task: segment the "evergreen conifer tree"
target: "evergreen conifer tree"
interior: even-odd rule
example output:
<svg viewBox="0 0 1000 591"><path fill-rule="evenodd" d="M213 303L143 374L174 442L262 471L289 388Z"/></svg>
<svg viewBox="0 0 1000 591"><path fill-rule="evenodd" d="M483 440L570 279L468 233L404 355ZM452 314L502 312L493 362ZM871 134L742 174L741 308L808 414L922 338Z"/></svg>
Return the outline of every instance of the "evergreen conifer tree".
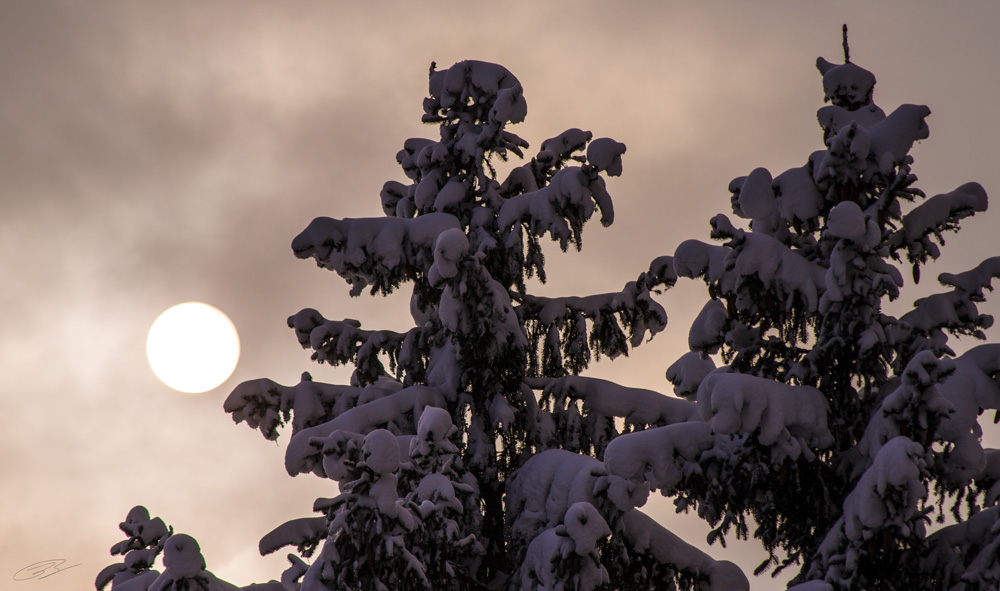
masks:
<svg viewBox="0 0 1000 591"><path fill-rule="evenodd" d="M311 474L337 482L339 495L315 501L315 514L280 525L261 539L261 553L294 547L279 587L294 590L552 589L571 590L748 589L748 578L733 562L713 560L637 510L656 489L712 524L709 542L753 535L770 554L757 572L795 568L798 591L837 589L995 589L999 579L1000 452L982 449L979 416L1000 406L1000 345L983 345L958 356L948 345L948 335L982 335L993 320L975 307L1000 271L999 257L969 271L939 275L944 292L921 299L897 319L884 305L902 296L904 262L915 280L962 218L986 210L986 191L974 182L928 199L916 186L909 149L928 135L926 106L902 105L887 115L873 101L874 75L849 61L845 43L845 64L817 60L828 105L818 110L822 145L803 165L775 176L762 167L730 183L732 215L711 219L711 244L689 239L616 292L549 298L531 294L529 278L545 279L544 238L580 249L584 224L597 212L604 226L614 221L606 177L621 175L625 145L573 128L541 143L539 152L521 165L507 164L511 155L523 158L528 143L507 129L527 116L519 80L500 65L466 60L441 71L432 66L423 120L439 128L437 139L408 139L396 157L410 182L387 182L381 192L382 217L350 219L317 218L292 241L293 252L343 276L354 295L410 289L414 327L405 332L372 329L307 308L289 317L289 326L316 362L355 367L349 386L315 383L308 373L293 387L262 379L242 383L225 401L225 411L271 440L285 435L288 474ZM653 297L681 277L702 279L709 297L689 332L689 351L666 370L677 397L579 375L595 358L620 356L665 328L667 315ZM102 571L97 584L122 591L149 563ZM927 535L927 524L947 507L958 522ZM148 544L171 550L169 537Z"/></svg>

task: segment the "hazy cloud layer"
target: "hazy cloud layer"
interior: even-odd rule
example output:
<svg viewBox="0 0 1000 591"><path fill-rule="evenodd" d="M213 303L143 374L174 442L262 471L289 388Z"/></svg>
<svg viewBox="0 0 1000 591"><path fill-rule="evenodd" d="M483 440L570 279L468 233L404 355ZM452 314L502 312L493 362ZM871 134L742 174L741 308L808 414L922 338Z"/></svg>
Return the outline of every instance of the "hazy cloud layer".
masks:
<svg viewBox="0 0 1000 591"><path fill-rule="evenodd" d="M728 208L728 181L762 165L776 173L801 164L821 140L814 114L823 99L815 57L841 58L840 24L850 23L852 59L877 73L876 99L887 111L904 101L929 104L931 138L915 148L916 172L928 193L946 192L971 179L1000 195L994 143L1000 123L991 99L998 93L996 7L912 6L908 2L849 3L837 8L801 2L748 3L584 2L517 3L499 13L492 6L393 2L376 8L340 2L0 2L0 219L0 327L1 412L7 418L0 456L6 469L0 489L0 526L8 551L0 560L0 578L34 561L61 556L82 566L31 585L33 589L87 588L100 568L113 561L106 549L119 539L116 524L139 502L200 541L212 571L241 585L281 573L284 558L255 559L255 540L285 519L309 515L313 498L336 494L324 481L284 476L281 448L228 421L220 401L238 381L265 376L290 384L306 369L325 381L346 381L348 372L312 365L283 324L286 316L310 305L330 314L401 327L408 322L405 293L385 300L351 300L339 279L291 256L290 239L314 217L380 215L378 192L385 180L403 178L393 158L405 138L436 132L419 124L428 66L472 58L501 62L521 79L529 103L528 120L516 131L534 144L571 126L626 142L625 175L611 183L618 219L612 229L589 228L582 253L551 254L550 292L577 293L616 289L686 238L707 238L708 218ZM215 392L196 397L179 396L155 381L144 360L145 332L156 315L171 304L196 298L225 309L242 333L244 355L234 379ZM628 383L668 391L662 372L685 346L688 323L704 290L685 285L663 298L673 323L657 341L599 373ZM996 211L966 222L969 232L948 241L946 264L965 269L1000 250Z"/></svg>

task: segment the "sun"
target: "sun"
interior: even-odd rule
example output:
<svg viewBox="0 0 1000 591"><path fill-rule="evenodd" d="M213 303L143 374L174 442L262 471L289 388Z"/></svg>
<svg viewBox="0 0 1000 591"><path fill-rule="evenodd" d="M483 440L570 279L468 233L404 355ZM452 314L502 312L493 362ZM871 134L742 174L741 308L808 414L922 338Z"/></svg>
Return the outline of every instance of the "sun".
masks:
<svg viewBox="0 0 1000 591"><path fill-rule="evenodd" d="M170 388L187 393L201 393L216 388L228 379L237 365L240 353L239 337L234 325L226 315L215 307L199 302L188 302L173 306L162 313L154 322L149 331L147 342L147 355L152 372Z"/></svg>

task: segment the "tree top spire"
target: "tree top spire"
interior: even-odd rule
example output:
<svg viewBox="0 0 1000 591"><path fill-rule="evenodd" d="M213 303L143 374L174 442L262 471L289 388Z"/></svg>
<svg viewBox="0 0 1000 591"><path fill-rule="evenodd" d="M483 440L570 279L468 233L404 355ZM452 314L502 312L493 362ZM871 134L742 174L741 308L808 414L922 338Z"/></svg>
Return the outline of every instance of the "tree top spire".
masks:
<svg viewBox="0 0 1000 591"><path fill-rule="evenodd" d="M850 62L850 54L848 40L848 27L846 23L842 27L842 42L844 54L844 60L845 64Z"/></svg>

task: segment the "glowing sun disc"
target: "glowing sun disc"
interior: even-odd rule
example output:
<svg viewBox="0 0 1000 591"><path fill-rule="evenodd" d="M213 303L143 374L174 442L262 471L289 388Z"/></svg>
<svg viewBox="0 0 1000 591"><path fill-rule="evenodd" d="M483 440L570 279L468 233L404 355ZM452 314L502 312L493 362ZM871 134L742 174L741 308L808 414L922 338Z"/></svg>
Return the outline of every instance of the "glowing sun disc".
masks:
<svg viewBox="0 0 1000 591"><path fill-rule="evenodd" d="M147 340L147 355L152 372L170 388L187 393L200 393L216 388L228 379L237 365L240 353L239 337L235 327L228 317L215 307L199 302L188 302L173 306L162 313L154 322L150 329Z"/></svg>

